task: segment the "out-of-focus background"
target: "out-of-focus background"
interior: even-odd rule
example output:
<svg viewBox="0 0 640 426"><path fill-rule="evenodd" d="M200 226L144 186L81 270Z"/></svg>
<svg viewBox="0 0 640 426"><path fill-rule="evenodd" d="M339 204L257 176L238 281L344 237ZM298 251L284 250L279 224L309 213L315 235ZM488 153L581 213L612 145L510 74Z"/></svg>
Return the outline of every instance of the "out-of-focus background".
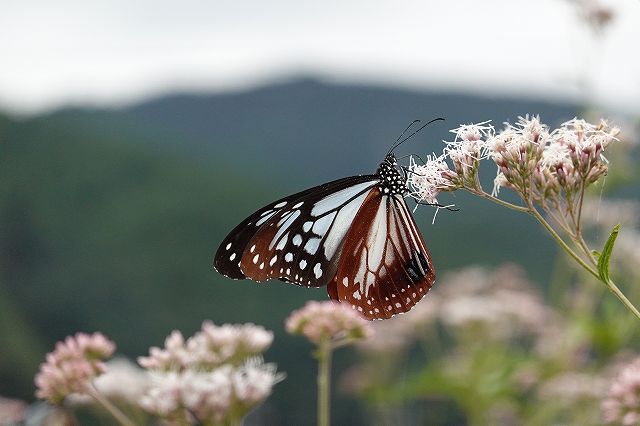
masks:
<svg viewBox="0 0 640 426"><path fill-rule="evenodd" d="M433 124L400 149L399 154L440 152L458 124L491 120L496 126L525 114L538 114L551 127L577 116L609 118L622 129L627 149L618 158L637 158L640 99L640 3L634 0L455 1L338 2L260 1L7 1L1 6L0 27L0 396L33 401L33 374L55 342L77 331L102 331L118 343L118 353L135 360L175 328L191 335L203 321L259 323L275 332L275 341L266 358L288 374L269 400L249 419L256 424L315 424L315 366L306 341L284 334L283 318L309 299L326 299L325 289L307 290L277 282L260 284L227 280L212 270L212 256L224 235L251 212L278 197L339 177L373 172L390 145L411 120L445 117L447 122ZM602 366L633 346L638 332L611 332L604 323L595 331L602 294L597 283L581 278L560 258L552 241L531 218L458 193L441 201L457 203L460 213L440 212L434 225L429 207L415 212L440 277L474 264L490 282L497 266L510 261L548 309L571 310L575 287L590 289L568 336L580 336L580 354ZM335 424L369 424L373 419L386 424L480 424L470 396L489 391L497 378L463 389L440 377L448 385L421 387L417 376L432 377L440 353L423 356L408 348L406 359L386 381L362 384L353 367L376 364L354 350L337 353L333 413ZM633 162L620 161L623 177L599 192L614 198L638 200L638 175ZM525 416L496 396L499 423ZM611 299L618 329L634 319ZM404 378L414 386L384 394ZM593 241L601 241L606 231L594 230ZM489 188L494 171L484 172ZM428 297L421 304L438 303Z"/></svg>

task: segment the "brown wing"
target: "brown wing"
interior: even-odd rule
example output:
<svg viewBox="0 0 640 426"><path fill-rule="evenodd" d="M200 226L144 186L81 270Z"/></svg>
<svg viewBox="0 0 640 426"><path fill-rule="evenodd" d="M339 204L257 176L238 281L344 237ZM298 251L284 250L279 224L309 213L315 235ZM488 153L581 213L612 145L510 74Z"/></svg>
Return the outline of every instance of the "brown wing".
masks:
<svg viewBox="0 0 640 426"><path fill-rule="evenodd" d="M344 239L335 274L328 286L328 292L331 298L351 305L369 319L385 319L397 314L407 312L428 292L435 280L435 273L430 255L404 199L398 195L390 196L381 194L380 189L377 187L371 191L361 207Z"/></svg>
<svg viewBox="0 0 640 426"><path fill-rule="evenodd" d="M318 287L326 284L331 278L335 270L335 257L354 217L367 196L380 180L375 176L356 176L328 183L277 201L259 210L236 227L222 243L215 256L214 265L218 271L232 278L248 278L258 282L274 278L308 287Z"/></svg>

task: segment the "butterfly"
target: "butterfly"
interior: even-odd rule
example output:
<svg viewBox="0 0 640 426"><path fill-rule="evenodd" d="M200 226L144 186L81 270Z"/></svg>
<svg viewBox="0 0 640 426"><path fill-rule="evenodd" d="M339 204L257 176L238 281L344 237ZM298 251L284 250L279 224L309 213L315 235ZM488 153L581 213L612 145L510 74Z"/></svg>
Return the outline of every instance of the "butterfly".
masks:
<svg viewBox="0 0 640 426"><path fill-rule="evenodd" d="M406 138L401 139L405 132L419 120L415 120L396 141L374 174L347 177L317 186L275 201L253 213L232 230L222 242L214 257L214 267L220 273L232 279L250 279L258 282L275 279L305 287L326 287L330 298L350 305L368 319L386 319L398 314L408 312L432 287L436 276L431 256L405 200L407 193L407 170L399 167L393 150L427 125L426 124Z"/></svg>

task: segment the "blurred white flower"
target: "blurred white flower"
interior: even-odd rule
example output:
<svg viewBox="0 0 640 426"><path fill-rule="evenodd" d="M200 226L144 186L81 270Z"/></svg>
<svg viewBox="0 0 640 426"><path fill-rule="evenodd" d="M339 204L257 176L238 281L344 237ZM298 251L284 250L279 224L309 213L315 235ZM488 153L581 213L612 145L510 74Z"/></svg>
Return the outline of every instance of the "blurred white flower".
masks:
<svg viewBox="0 0 640 426"><path fill-rule="evenodd" d="M433 293L439 296L439 318L442 323L453 330L462 330L472 327L475 331L479 326L487 336L501 339L505 339L520 335L539 336L557 317L556 313L545 304L541 297L536 293L532 285L526 281L520 268L513 265L505 265L491 273L481 268L466 268L459 272L444 277L441 284Z"/></svg>
<svg viewBox="0 0 640 426"><path fill-rule="evenodd" d="M97 390L103 395L109 398L123 401L128 403L135 404L146 391L150 384L149 378L148 374L126 358L114 358L105 364L106 372L94 379L93 383Z"/></svg>
<svg viewBox="0 0 640 426"><path fill-rule="evenodd" d="M143 409L161 416L166 416L177 411L181 407L182 391L182 377L180 373L173 371L159 371L150 373L151 384L146 393L140 399L139 404Z"/></svg>
<svg viewBox="0 0 640 426"><path fill-rule="evenodd" d="M545 381L539 388L538 395L540 399L548 401L557 401L569 405L582 401L596 401L600 399L605 390L605 382L603 378L586 373L576 372L566 372Z"/></svg>
<svg viewBox="0 0 640 426"><path fill-rule="evenodd" d="M249 411L262 402L271 394L272 387L284 378L283 374L277 373L275 364L265 364L258 355L267 349L273 341L273 333L255 324L225 324L219 327L206 320L199 331L185 341L181 333L175 330L166 340L164 349L152 348L149 357L139 357L139 363L148 370L151 379L146 391L139 399L139 404L143 409L164 419L174 420L179 423L214 424L234 424L240 421Z"/></svg>
<svg viewBox="0 0 640 426"><path fill-rule="evenodd" d="M275 364L264 364L260 358L251 358L242 366L236 369L232 373L231 378L233 385L235 399L248 409L265 400L271 393L273 385L284 379L284 373L277 373Z"/></svg>
<svg viewBox="0 0 640 426"><path fill-rule="evenodd" d="M316 344L324 340L356 340L368 338L373 332L371 325L359 312L345 304L331 301L309 301L304 307L292 312L286 320L286 329L289 333L303 335L312 342Z"/></svg>
<svg viewBox="0 0 640 426"><path fill-rule="evenodd" d="M208 321L204 321L201 330L185 341L180 331L174 331L166 338L164 349L152 347L148 357L139 357L138 361L141 366L150 369L157 369L178 370L184 368L197 367L203 369L211 369L226 363L238 364L243 362L245 358L260 354L270 347L273 340L273 333L260 326L252 324L225 324L219 327Z"/></svg>
<svg viewBox="0 0 640 426"><path fill-rule="evenodd" d="M358 343L358 347L366 352L394 352L404 349L413 342L421 337L424 333L426 328L429 324L434 323L438 316L440 301L437 295L431 293L429 298L415 305L413 309L406 313L384 321L377 321L372 324L374 332L369 338Z"/></svg>
<svg viewBox="0 0 640 426"><path fill-rule="evenodd" d="M180 371L151 371L152 381L147 393L140 398L140 406L146 410L161 417L182 419L204 423L229 424L245 416L249 411L262 402L271 394L273 386L284 378L283 374L276 372L275 364L266 364L259 358L250 358L242 366L223 365L210 371L191 369ZM195 419L189 420L193 415Z"/></svg>

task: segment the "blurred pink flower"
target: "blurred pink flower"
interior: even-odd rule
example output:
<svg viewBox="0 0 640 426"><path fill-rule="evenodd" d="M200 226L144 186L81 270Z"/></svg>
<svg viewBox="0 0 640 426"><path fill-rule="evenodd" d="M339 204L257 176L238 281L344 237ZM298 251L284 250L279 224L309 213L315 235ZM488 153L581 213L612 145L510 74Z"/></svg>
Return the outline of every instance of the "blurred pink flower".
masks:
<svg viewBox="0 0 640 426"><path fill-rule="evenodd" d="M151 372L151 385L147 392L140 400L140 406L147 411L165 418L189 419L193 415L197 421L204 424L233 424L233 420L244 417L249 411L262 402L270 395L274 385L283 379L283 375L276 372L275 364L264 364L260 358L250 358L243 365L236 367L226 364L209 371L190 369L179 371L159 371Z"/></svg>
<svg viewBox="0 0 640 426"><path fill-rule="evenodd" d="M150 348L150 356L138 358L139 364L149 370L150 384L138 404L145 410L162 418L175 420L179 423L224 424L234 424L270 395L273 386L283 379L284 375L276 372L276 364L265 364L258 355L265 351L273 342L273 333L255 324L226 324L219 326L205 320L200 330L186 340L179 331L174 331L165 339L165 348Z"/></svg>
<svg viewBox="0 0 640 426"><path fill-rule="evenodd" d="M516 336L542 336L554 323L558 317L554 310L545 304L531 283L527 281L522 270L518 266L508 264L500 267L491 272L479 267L468 267L456 273L450 273L444 277L441 284L434 292L434 296L439 296L438 311L440 322L453 331L472 330L476 338L479 332L483 332L483 336L500 340L509 339Z"/></svg>
<svg viewBox="0 0 640 426"><path fill-rule="evenodd" d="M132 404L136 404L149 386L150 382L147 372L141 369L131 361L125 358L115 358L105 363L105 372L93 381L95 388L103 395L108 398L118 400Z"/></svg>
<svg viewBox="0 0 640 426"><path fill-rule="evenodd" d="M602 403L603 416L606 423L613 423L628 426L640 424L640 358L637 358L629 364L622 368L611 384L606 397Z"/></svg>
<svg viewBox="0 0 640 426"><path fill-rule="evenodd" d="M22 424L25 418L28 406L26 402L19 400L0 397L0 425L13 425Z"/></svg>
<svg viewBox="0 0 640 426"><path fill-rule="evenodd" d="M292 334L302 334L315 344L325 340L350 339L364 339L373 334L373 330L369 322L362 317L358 312L347 305L331 301L310 301L302 308L292 312L286 321L286 330Z"/></svg>
<svg viewBox="0 0 640 426"><path fill-rule="evenodd" d="M599 400L605 389L605 384L602 378L594 375L580 372L566 372L546 380L539 388L539 397L544 400L561 402L568 405L576 404L581 401L589 402Z"/></svg>
<svg viewBox="0 0 640 426"><path fill-rule="evenodd" d="M248 357L258 355L265 351L271 344L273 340L273 333L260 326L252 324L244 324L215 326L211 321L204 321L201 330L185 341L180 331L174 331L166 338L164 350L153 346L148 357L139 357L138 362L142 367L150 369L179 370L179 369L195 367L206 369L211 369L226 363L239 364Z"/></svg>
<svg viewBox="0 0 640 426"><path fill-rule="evenodd" d="M439 313L440 298L435 294L431 294L428 299L418 304L410 311L406 313L384 321L377 321L371 324L374 332L368 339L359 342L358 347L366 352L378 352L383 353L400 351L425 334L427 327L436 321Z"/></svg>
<svg viewBox="0 0 640 426"><path fill-rule="evenodd" d="M67 396L73 393L84 393L87 387L95 377L101 374L106 370L102 361L112 355L115 350L115 344L100 333L89 334L78 333L74 336L68 336L64 342L58 342L54 351L47 354L45 363L41 364L39 373L34 377L37 388L36 396L46 400L55 405L61 404Z"/></svg>

